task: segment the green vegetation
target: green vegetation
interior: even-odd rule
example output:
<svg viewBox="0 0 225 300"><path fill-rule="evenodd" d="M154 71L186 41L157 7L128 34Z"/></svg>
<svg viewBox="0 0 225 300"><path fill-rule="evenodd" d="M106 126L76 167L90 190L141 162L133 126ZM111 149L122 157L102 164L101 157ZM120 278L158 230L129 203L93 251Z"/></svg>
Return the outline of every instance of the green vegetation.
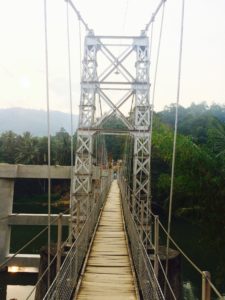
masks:
<svg viewBox="0 0 225 300"><path fill-rule="evenodd" d="M188 109L181 107L179 109L179 132L177 142L173 208L174 215L181 216L200 225L202 229L202 240L208 246L204 251L215 257L216 255L217 270L216 279L218 285L222 284L225 274L224 266L225 264L225 200L225 159L224 155L225 147L225 107L216 105L208 107L203 103L199 105L192 104ZM155 120L153 138L153 153L152 157L153 181L153 199L159 202L167 211L170 185L170 176L172 152L173 134L173 126L175 111L175 107L172 105L155 116Z"/></svg>
<svg viewBox="0 0 225 300"><path fill-rule="evenodd" d="M6 132L1 134L0 137L0 162L15 164L47 164L48 150L48 146L47 137L33 137L28 131L21 135L18 135L11 131ZM51 164L70 165L71 161L70 147L71 143L70 135L63 128L53 136L51 136ZM75 136L74 138L74 147L75 145Z"/></svg>
<svg viewBox="0 0 225 300"><path fill-rule="evenodd" d="M209 107L204 103L198 105L194 104L187 108L179 107L179 125L177 144L175 174L173 208L173 215L185 218L199 225L202 229L202 239L207 246L206 252L216 256L217 268L217 284L221 285L225 274L224 266L225 262L225 172L225 106L213 105ZM152 189L153 201L158 203L167 213L170 184L171 161L172 155L175 105L167 106L163 112L155 114L154 121L152 158ZM47 164L47 137L33 137L28 131L21 136L9 131L0 135L0 162L31 164ZM70 136L63 128L51 138L51 164L70 165ZM110 159L122 159L122 154L125 148L126 137L122 136L106 136L106 145ZM106 128L124 128L119 120L115 118L103 126ZM39 186L44 189L43 181Z"/></svg>
<svg viewBox="0 0 225 300"><path fill-rule="evenodd" d="M126 140L125 136L115 136L111 135L105 137L106 146L109 160L111 161L111 159L117 160L122 158L123 156L125 144L125 140ZM117 129L122 130L126 129L126 128L120 119L119 119L115 117L113 118L112 118L103 125L103 128L108 129Z"/></svg>

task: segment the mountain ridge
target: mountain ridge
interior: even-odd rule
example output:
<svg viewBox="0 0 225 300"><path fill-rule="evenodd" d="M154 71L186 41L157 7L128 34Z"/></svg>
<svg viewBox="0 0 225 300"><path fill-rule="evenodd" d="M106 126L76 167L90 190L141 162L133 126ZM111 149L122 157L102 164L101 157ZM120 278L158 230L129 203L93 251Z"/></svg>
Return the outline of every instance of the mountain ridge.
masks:
<svg viewBox="0 0 225 300"><path fill-rule="evenodd" d="M0 133L11 130L17 134L21 134L27 131L29 131L32 135L37 136L47 136L47 116L46 111L42 110L30 109L15 107L13 108L8 108L0 109ZM70 114L58 111L50 111L50 130L53 135L63 127L67 132L70 132ZM73 115L74 130L76 130L78 122L78 115Z"/></svg>

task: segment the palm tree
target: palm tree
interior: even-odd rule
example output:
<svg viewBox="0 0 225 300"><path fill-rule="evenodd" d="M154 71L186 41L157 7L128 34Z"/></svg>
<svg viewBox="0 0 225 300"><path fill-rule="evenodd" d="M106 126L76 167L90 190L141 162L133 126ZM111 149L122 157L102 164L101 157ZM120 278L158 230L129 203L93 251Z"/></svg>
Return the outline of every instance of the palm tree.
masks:
<svg viewBox="0 0 225 300"><path fill-rule="evenodd" d="M1 158L2 162L9 163L15 163L15 149L17 141L17 136L14 132L10 131L7 131L1 135Z"/></svg>
<svg viewBox="0 0 225 300"><path fill-rule="evenodd" d="M16 163L31 164L36 164L38 161L38 139L31 136L30 132L25 132L23 135L18 137L17 141L17 145L15 149L15 161Z"/></svg>

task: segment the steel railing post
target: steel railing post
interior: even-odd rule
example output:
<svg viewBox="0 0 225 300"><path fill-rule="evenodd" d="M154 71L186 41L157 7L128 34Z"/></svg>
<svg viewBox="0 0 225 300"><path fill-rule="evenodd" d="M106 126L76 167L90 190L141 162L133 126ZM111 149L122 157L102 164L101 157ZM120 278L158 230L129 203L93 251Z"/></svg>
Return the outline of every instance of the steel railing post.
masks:
<svg viewBox="0 0 225 300"><path fill-rule="evenodd" d="M158 259L159 243L159 216L156 215L154 221L154 270L156 277L157 279L158 277Z"/></svg>
<svg viewBox="0 0 225 300"><path fill-rule="evenodd" d="M57 300L61 299L60 298L59 292L60 290L60 274L61 260L61 254L62 236L62 219L63 215L61 212L58 217L57 224L57 253L56 270L56 277L58 274L57 281L56 296Z"/></svg>
<svg viewBox="0 0 225 300"><path fill-rule="evenodd" d="M211 300L211 287L209 281L210 283L211 276L209 272L207 271L203 271L202 274L202 300Z"/></svg>
<svg viewBox="0 0 225 300"><path fill-rule="evenodd" d="M77 198L77 204L76 202L77 206L77 212L76 219L77 217L76 222L76 238L79 234L80 228L80 202Z"/></svg>
<svg viewBox="0 0 225 300"><path fill-rule="evenodd" d="M140 218L140 222L139 227L140 225L140 232L141 240L144 244L144 222L145 224L144 219L144 201L141 201L141 205Z"/></svg>
<svg viewBox="0 0 225 300"><path fill-rule="evenodd" d="M61 213L60 212L58 219L58 225L57 242L57 262L56 273L58 273L61 265L61 252L62 236L62 218L63 214Z"/></svg>

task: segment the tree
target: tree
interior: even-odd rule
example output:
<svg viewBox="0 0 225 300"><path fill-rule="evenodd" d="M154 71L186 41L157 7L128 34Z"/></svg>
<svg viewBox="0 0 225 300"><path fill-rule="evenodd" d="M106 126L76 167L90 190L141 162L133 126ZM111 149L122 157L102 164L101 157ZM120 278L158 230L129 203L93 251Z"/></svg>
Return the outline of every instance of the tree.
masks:
<svg viewBox="0 0 225 300"><path fill-rule="evenodd" d="M38 162L38 139L31 136L30 132L25 132L22 136L18 136L17 139L17 144L15 148L15 161L16 163L29 164L37 164Z"/></svg>
<svg viewBox="0 0 225 300"><path fill-rule="evenodd" d="M223 267L225 263L225 244L224 237L225 221L224 217L225 213L225 204L224 200L225 196L225 174L223 165L218 162L218 155L216 156L209 147L209 140L203 145L194 143L191 136L178 135L177 140L176 158L174 188L173 203L173 214L186 217L191 221L196 222L201 226L203 231L202 238L207 241L209 253L213 253L216 247L217 251L217 259L218 269L217 278L219 283L224 278L225 272ZM158 118L155 118L155 122L153 134L152 169L154 175L152 179L153 193L153 202L155 198L167 211L169 198L171 165L173 141L173 131L167 126L161 123ZM223 130L223 124L221 126L213 127L214 122L211 122L211 130L215 130L219 132L219 128ZM221 133L221 150L224 151L223 140L223 131ZM208 128L207 134L210 135ZM212 137L215 142L215 136Z"/></svg>
<svg viewBox="0 0 225 300"><path fill-rule="evenodd" d="M70 165L71 163L71 140L70 136L66 131L64 128L61 128L59 132L58 131L53 139L52 138L53 145L55 149L55 163L57 164L66 165Z"/></svg>
<svg viewBox="0 0 225 300"><path fill-rule="evenodd" d="M126 137L124 136L117 136L109 135L111 136L106 136L105 139L108 156L110 158L115 160L122 159ZM127 129L120 119L118 117L114 116L109 120L106 121L103 127L103 128L116 129L120 129L122 130Z"/></svg>
<svg viewBox="0 0 225 300"><path fill-rule="evenodd" d="M11 131L7 131L1 135L1 158L2 162L11 163L15 163L15 150L17 143L17 135Z"/></svg>

